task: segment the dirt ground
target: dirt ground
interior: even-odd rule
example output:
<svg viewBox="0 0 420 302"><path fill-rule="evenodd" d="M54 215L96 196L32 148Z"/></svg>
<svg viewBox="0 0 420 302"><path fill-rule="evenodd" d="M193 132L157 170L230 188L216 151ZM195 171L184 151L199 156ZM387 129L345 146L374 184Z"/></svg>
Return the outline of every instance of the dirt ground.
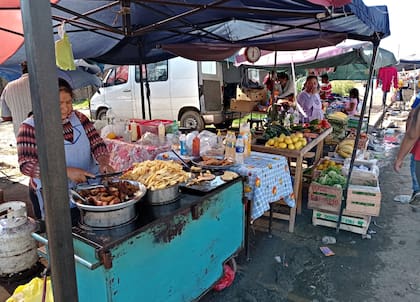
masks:
<svg viewBox="0 0 420 302"><path fill-rule="evenodd" d="M369 232L372 239L363 239L361 235L341 230L337 235L335 229L311 225L312 211L307 209L304 201L303 214L297 216L295 232L291 234L287 232L287 224L283 221L275 221L272 239L267 236L267 219L261 218L254 223L251 232L251 260L247 261L242 254L237 257L238 269L233 285L221 292L210 291L199 301L210 302L252 302L277 301L314 302L341 302L360 301L377 302L420 301L420 237L417 231L420 227L420 208L393 201L394 196L401 194L411 194L411 182L407 159L401 174L396 174L392 169L392 161L399 145L395 145L382 154L380 180L382 195L382 206L380 216L372 218ZM0 123L0 188L5 190L5 200L27 200L27 179L18 173L15 149L15 143L10 123ZM323 245L321 240L324 235L334 236L338 243L328 246L335 252L335 256L325 257L318 248ZM0 301L5 301L17 284L6 285L0 288ZM276 255L282 259L280 264L275 259Z"/></svg>

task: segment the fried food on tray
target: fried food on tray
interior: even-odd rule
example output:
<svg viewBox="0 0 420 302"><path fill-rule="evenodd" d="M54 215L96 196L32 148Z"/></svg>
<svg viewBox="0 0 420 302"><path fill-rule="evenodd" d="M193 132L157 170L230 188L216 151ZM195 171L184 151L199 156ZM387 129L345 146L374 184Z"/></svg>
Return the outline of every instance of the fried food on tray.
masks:
<svg viewBox="0 0 420 302"><path fill-rule="evenodd" d="M209 181L214 180L216 176L209 171L204 172L206 173L200 173L197 177L190 180L186 185L187 186L195 185L200 183L203 181Z"/></svg>
<svg viewBox="0 0 420 302"><path fill-rule="evenodd" d="M225 181L229 181L234 179L240 176L235 172L229 171L224 171L224 173L221 177L221 179Z"/></svg>
<svg viewBox="0 0 420 302"><path fill-rule="evenodd" d="M205 166L225 166L232 165L233 163L233 162L227 159L219 159L214 157L202 156L202 161L199 162L200 165Z"/></svg>
<svg viewBox="0 0 420 302"><path fill-rule="evenodd" d="M156 160L151 161L150 160L139 163L135 163L132 169L123 174L121 178L126 179L137 181L144 184L147 189L154 190L163 189L181 182L185 182L189 178L189 174L183 170L181 165L177 163L172 160L168 161Z"/></svg>

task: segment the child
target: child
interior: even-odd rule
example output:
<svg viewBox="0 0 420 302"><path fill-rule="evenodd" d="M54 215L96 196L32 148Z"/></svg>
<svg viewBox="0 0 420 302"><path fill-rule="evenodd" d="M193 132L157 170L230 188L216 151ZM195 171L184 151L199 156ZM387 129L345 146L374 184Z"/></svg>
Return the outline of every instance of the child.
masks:
<svg viewBox="0 0 420 302"><path fill-rule="evenodd" d="M352 89L351 89L349 93L350 95L350 101L346 103L344 110L344 114L345 113L350 116L352 116L356 114L357 112L357 108L359 101L359 94L358 89L354 88Z"/></svg>

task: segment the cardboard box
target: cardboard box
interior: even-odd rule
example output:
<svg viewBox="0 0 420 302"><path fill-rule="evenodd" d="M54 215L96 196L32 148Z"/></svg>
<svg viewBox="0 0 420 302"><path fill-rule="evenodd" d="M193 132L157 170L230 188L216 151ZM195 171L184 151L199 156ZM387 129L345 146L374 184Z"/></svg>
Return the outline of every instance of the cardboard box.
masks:
<svg viewBox="0 0 420 302"><path fill-rule="evenodd" d="M236 96L236 100L249 101L259 101L257 102L265 101L267 98L267 91L264 89L242 89L238 87L237 89Z"/></svg>
<svg viewBox="0 0 420 302"><path fill-rule="evenodd" d="M247 101L241 100L231 99L230 106L230 110L237 112L243 112L248 113L254 110L254 108L260 103L257 101Z"/></svg>

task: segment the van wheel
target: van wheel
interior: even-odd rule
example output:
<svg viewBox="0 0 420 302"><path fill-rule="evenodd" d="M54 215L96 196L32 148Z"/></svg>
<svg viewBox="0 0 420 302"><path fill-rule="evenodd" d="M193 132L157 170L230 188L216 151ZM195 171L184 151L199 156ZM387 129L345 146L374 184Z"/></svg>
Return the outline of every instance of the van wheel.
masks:
<svg viewBox="0 0 420 302"><path fill-rule="evenodd" d="M204 127L204 121L198 112L194 111L188 111L184 113L183 113L181 117L180 122L181 127L193 129L200 131L205 128Z"/></svg>
<svg viewBox="0 0 420 302"><path fill-rule="evenodd" d="M99 120L106 120L106 116L107 110L106 108L101 108L103 109L100 109L97 113L96 119Z"/></svg>

